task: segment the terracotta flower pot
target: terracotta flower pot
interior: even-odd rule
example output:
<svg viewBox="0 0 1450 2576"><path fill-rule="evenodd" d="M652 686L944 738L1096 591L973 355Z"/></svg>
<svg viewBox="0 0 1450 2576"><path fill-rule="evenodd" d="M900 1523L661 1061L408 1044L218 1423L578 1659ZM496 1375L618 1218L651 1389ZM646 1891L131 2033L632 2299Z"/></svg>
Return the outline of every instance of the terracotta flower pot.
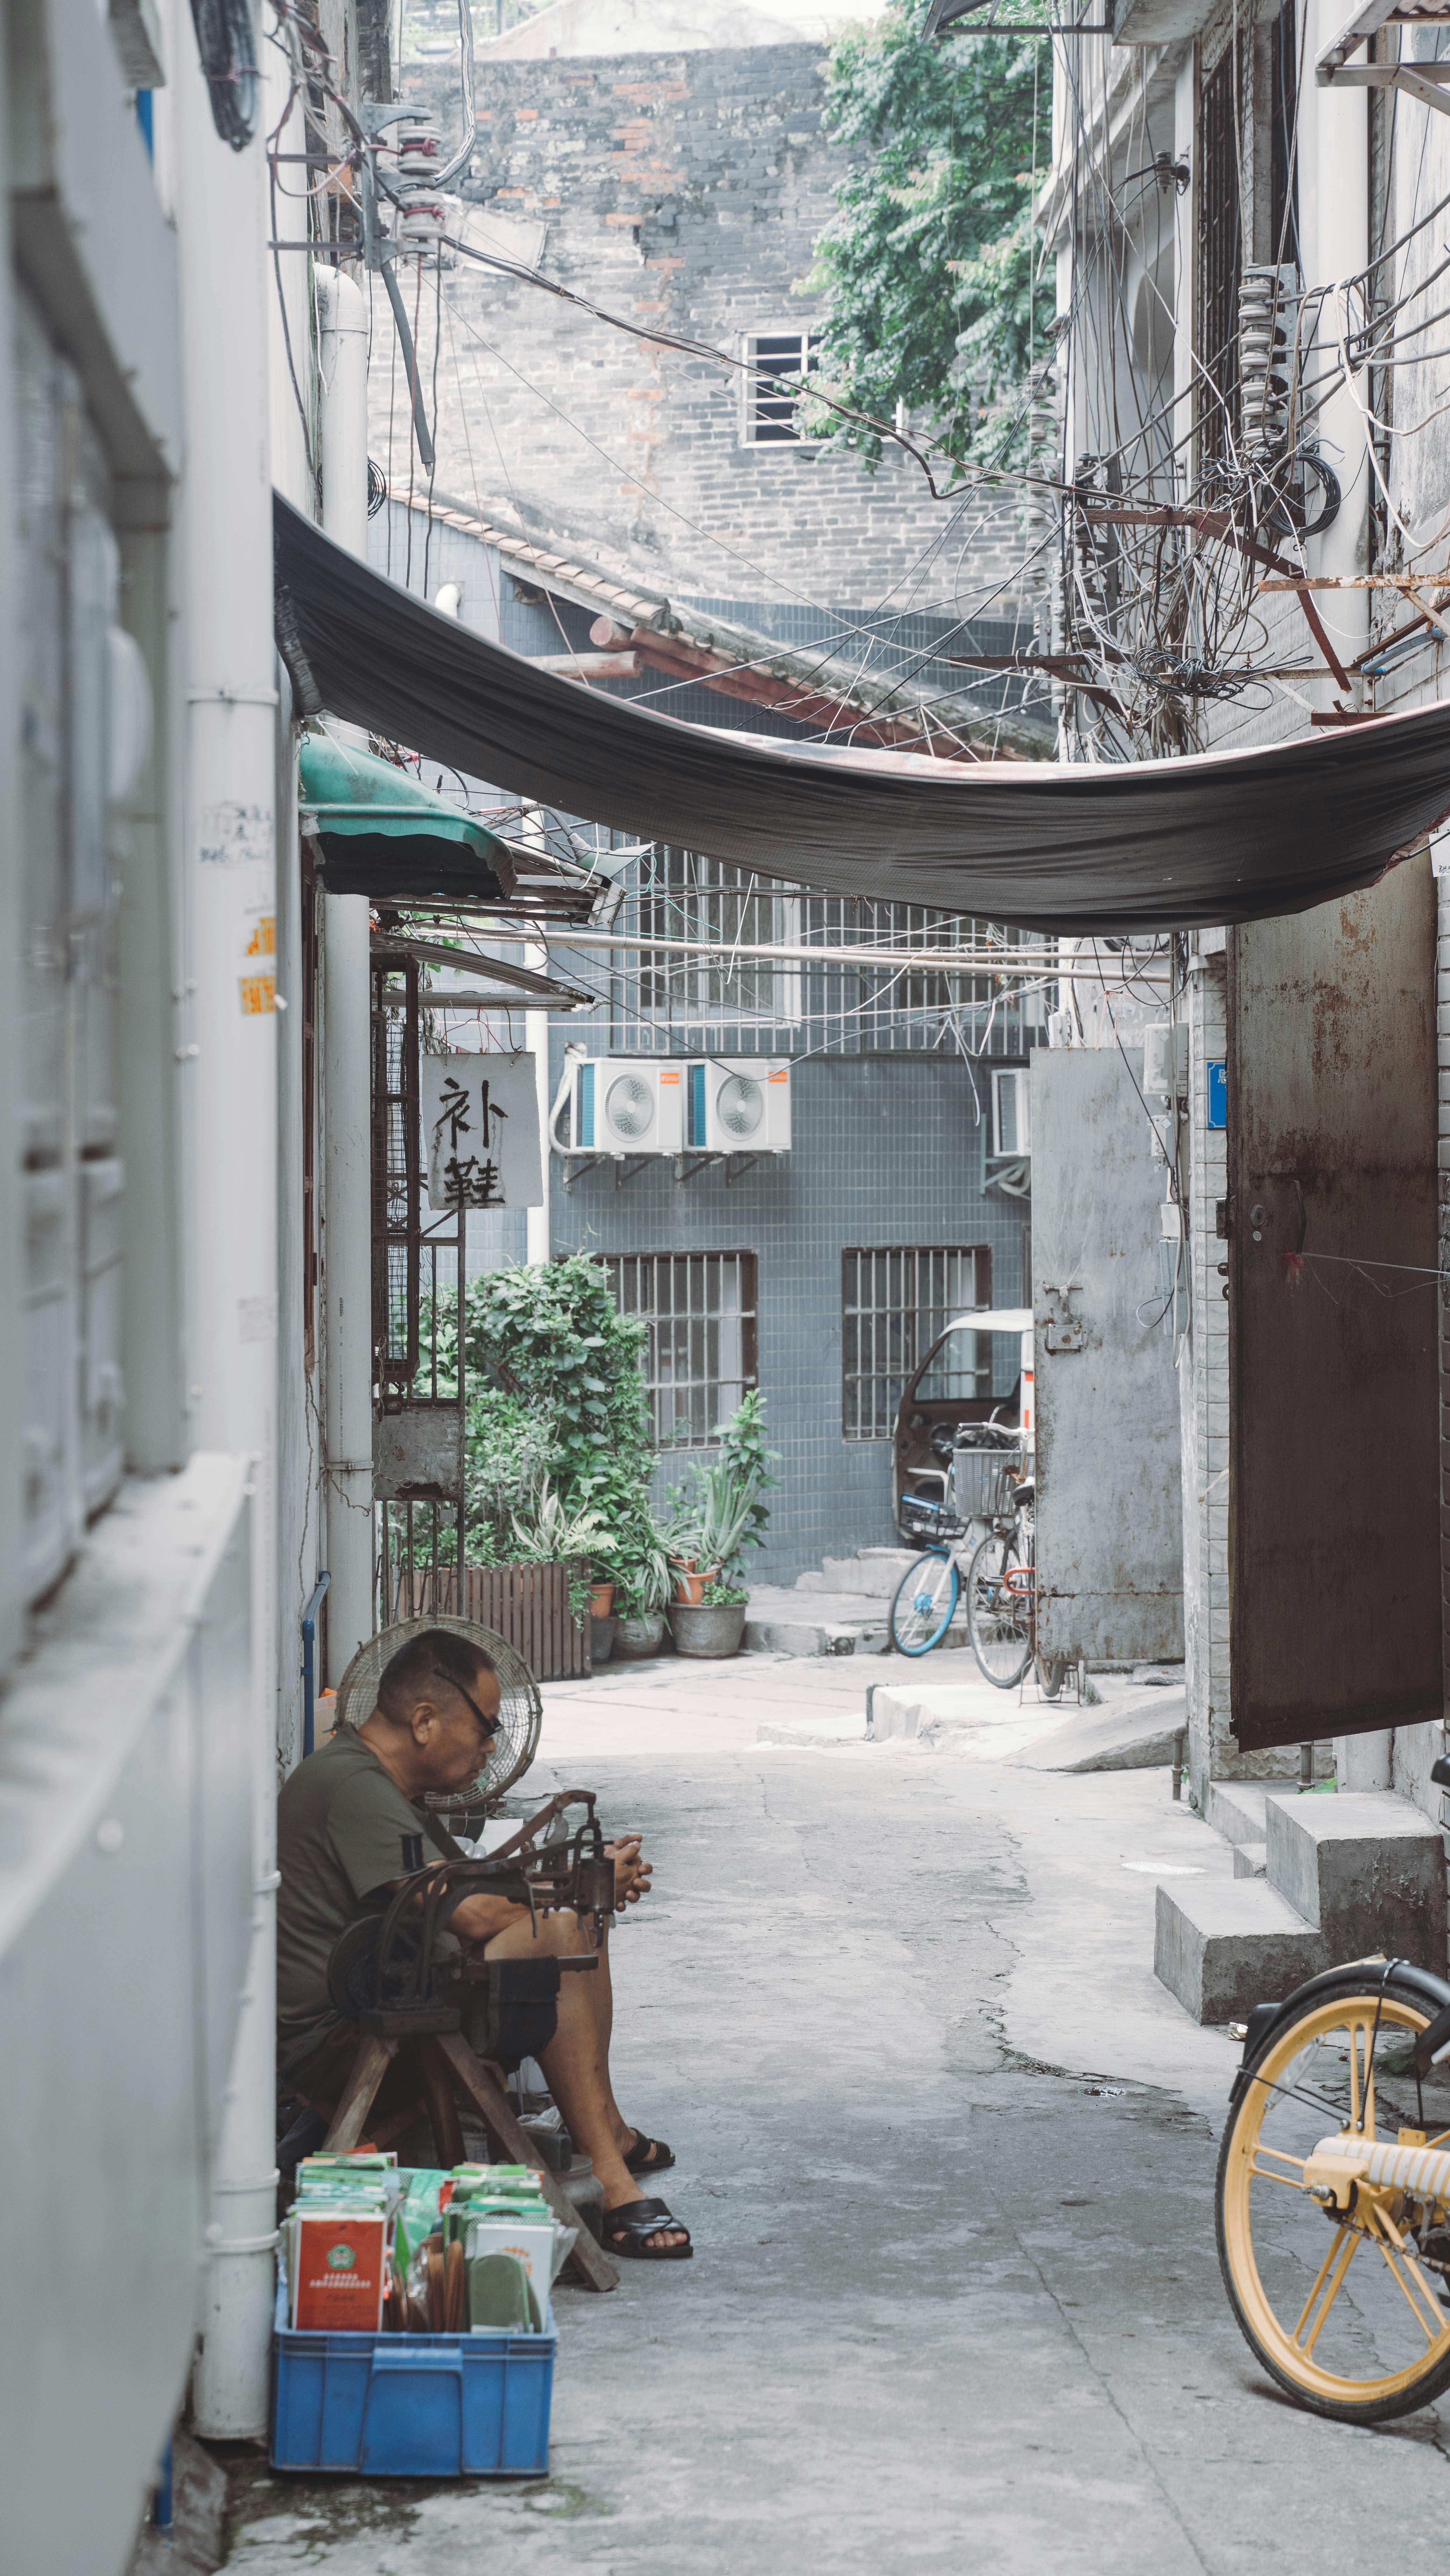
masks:
<svg viewBox="0 0 1450 2576"><path fill-rule="evenodd" d="M704 1589L707 1584L719 1579L719 1568L698 1569L693 1560L673 1560L672 1567L675 1583L675 1599L677 1603L698 1606L701 1602Z"/></svg>
<svg viewBox="0 0 1450 2576"><path fill-rule="evenodd" d="M591 1587L589 1599L590 1614L597 1620L608 1619L612 1612L615 1588L612 1581L599 1581Z"/></svg>
<svg viewBox="0 0 1450 2576"><path fill-rule="evenodd" d="M671 1626L677 1649L681 1655L710 1658L731 1657L739 1651L746 1614L746 1604L710 1606L684 1604L677 1602L670 1613Z"/></svg>

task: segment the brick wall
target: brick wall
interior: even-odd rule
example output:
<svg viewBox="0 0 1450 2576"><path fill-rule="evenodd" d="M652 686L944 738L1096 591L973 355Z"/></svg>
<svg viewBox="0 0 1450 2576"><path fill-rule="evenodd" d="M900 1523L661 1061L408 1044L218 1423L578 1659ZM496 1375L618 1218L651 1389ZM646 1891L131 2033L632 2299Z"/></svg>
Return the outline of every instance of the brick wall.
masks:
<svg viewBox="0 0 1450 2576"><path fill-rule="evenodd" d="M739 443L739 379L710 364L634 340L533 289L465 265L445 278L439 341L430 283L417 304L422 383L437 392L437 492L508 508L531 529L566 536L690 597L752 598L828 607L926 607L967 615L1010 579L1020 551L1011 496L934 503L918 467L891 449L874 479L853 457ZM809 327L820 305L792 293L833 210L833 187L846 161L822 133L824 48L799 45L605 59L490 61L481 91L478 148L460 185L468 199L531 230L548 274L628 319L737 351L746 332ZM423 480L410 448L406 395L385 300L375 283L371 441L397 492ZM410 66L404 95L457 128L457 81L448 69Z"/></svg>

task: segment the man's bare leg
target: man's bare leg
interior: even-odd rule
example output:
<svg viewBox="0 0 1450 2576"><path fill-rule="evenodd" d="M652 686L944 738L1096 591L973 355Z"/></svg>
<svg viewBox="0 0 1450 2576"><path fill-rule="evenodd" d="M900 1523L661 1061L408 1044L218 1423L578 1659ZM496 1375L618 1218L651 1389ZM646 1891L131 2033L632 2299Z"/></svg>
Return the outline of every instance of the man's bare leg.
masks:
<svg viewBox="0 0 1450 2576"><path fill-rule="evenodd" d="M628 2155L638 2143L642 2134L625 2120L612 2093L608 2063L613 2024L613 2005L610 1945L607 1937L600 1945L600 1969L586 1980L591 1989L603 2047L609 2108L615 2123L615 2133L622 2155ZM648 2164L636 2171L635 2180L642 2184L653 2168Z"/></svg>
<svg viewBox="0 0 1450 2576"><path fill-rule="evenodd" d="M607 2031L613 2026L606 1941L597 1970L561 1977L555 2037L542 2053L542 2062L567 2128L591 2162L602 2187L606 2213L642 2198L641 2179L627 2171L621 2150L634 2136L617 2109L609 2083ZM552 1913L540 1919L537 1939L526 1922L494 1937L485 1946L489 1958L588 1955L594 1944L572 1913ZM660 2246L684 2242L685 2230L661 2230L647 2242ZM603 1987L603 2004L593 1990Z"/></svg>

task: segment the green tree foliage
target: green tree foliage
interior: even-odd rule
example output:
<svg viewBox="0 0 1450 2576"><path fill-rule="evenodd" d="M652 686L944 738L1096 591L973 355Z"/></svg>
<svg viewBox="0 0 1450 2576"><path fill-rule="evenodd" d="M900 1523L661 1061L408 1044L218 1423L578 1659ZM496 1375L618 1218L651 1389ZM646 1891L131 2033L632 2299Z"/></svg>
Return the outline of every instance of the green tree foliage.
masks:
<svg viewBox="0 0 1450 2576"><path fill-rule="evenodd" d="M595 1259L577 1256L542 1264L513 1266L469 1279L464 1306L464 1354L468 1394L465 1457L468 1561L481 1565L561 1552L585 1559L618 1586L622 1607L651 1607L667 1581L661 1543L650 1512L653 1455L649 1406L640 1367L646 1327L618 1311L607 1271ZM440 1390L456 1384L457 1297L439 1300ZM582 1617L583 1587L575 1585L570 1603Z"/></svg>
<svg viewBox="0 0 1450 2576"><path fill-rule="evenodd" d="M1050 49L1045 38L999 35L922 40L928 0L890 0L876 25L849 31L834 47L828 77L828 120L833 137L854 155L837 192L838 215L817 242L815 262L798 291L828 296L817 383L836 400L887 422L902 399L956 459L1015 463L1023 446L1013 398L1027 376L1031 355L1034 247L1030 215L1035 133L1039 180L1050 136ZM881 438L806 401L800 416L808 435L855 448L874 468Z"/></svg>
<svg viewBox="0 0 1450 2576"><path fill-rule="evenodd" d="M549 1427L550 1453L545 1463L561 1499L572 1509L592 1499L575 1490L609 1461L631 1466L650 1459L650 1420L639 1362L646 1328L619 1313L604 1265L583 1255L544 1264L513 1266L469 1279L465 1307L465 1357L469 1385L496 1387Z"/></svg>

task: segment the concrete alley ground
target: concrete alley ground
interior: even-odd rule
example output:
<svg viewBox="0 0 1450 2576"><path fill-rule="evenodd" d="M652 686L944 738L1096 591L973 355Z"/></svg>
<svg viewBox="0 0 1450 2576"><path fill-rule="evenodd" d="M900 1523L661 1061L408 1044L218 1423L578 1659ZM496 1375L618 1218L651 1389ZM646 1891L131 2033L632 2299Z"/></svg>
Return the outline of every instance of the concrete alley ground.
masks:
<svg viewBox="0 0 1450 2576"><path fill-rule="evenodd" d="M532 2576L837 2576L837 2571L1089 2571L1324 2576L1368 2548L1441 2550L1450 2502L1450 2414L1431 2409L1379 2431L1342 2430L1296 2411L1260 2374L1229 2315L1213 2235L1213 2161L1235 2051L1223 2034L1194 2027L1152 1976L1153 1886L1165 1871L1229 1870L1218 1838L1170 1798L1166 1770L1063 1776L1024 1765L1017 1698L981 1688L982 1728L950 1750L863 1741L866 1682L899 1677L899 1661L750 1658L722 1666L665 1660L547 1689L543 1748L527 1787L599 1786L609 1823L643 1830L658 1890L617 1935L616 2086L627 2114L677 2150L664 2189L696 2237L692 2264L627 2267L613 2296L563 2290L549 2480L439 2485L278 2477L258 2465L237 2470L228 2568L241 2576L471 2576L485 2568ZM761 1727L811 1742L758 1742Z"/></svg>

